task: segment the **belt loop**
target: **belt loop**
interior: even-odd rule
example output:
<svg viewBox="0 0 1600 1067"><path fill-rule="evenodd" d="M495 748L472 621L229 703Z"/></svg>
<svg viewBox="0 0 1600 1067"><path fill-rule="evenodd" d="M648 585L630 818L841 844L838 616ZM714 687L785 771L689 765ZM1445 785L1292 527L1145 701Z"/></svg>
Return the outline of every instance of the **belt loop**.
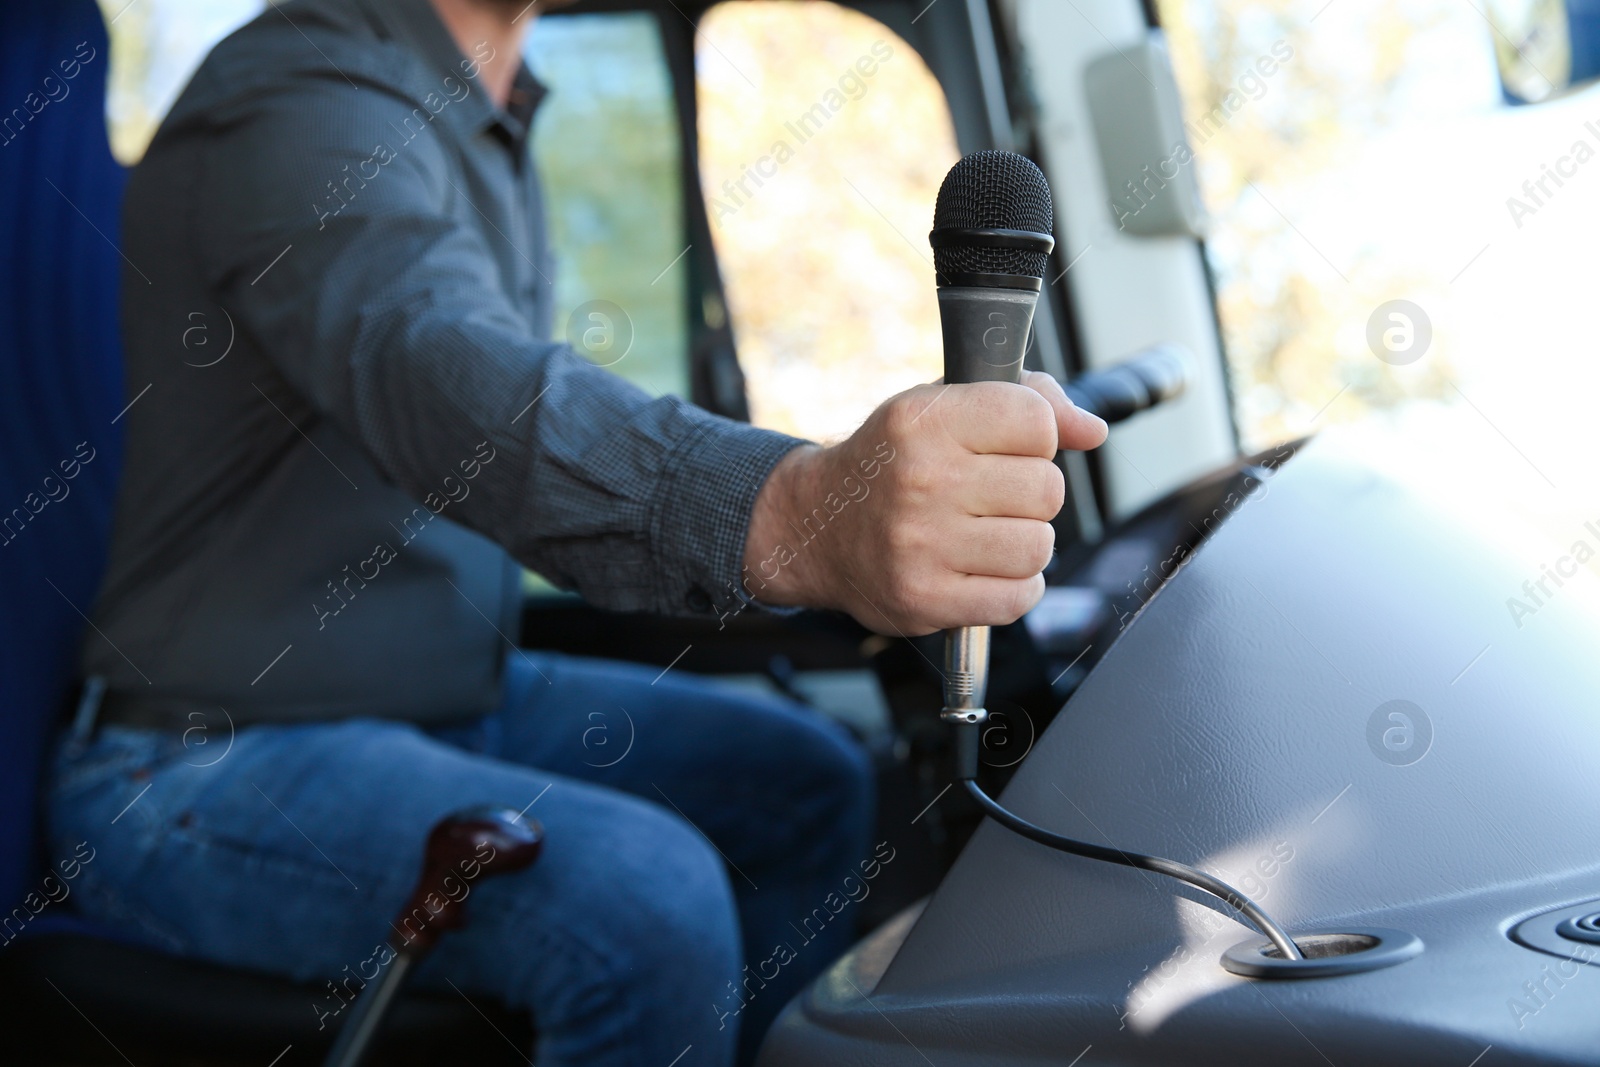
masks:
<svg viewBox="0 0 1600 1067"><path fill-rule="evenodd" d="M105 676L91 675L84 682L71 727L71 736L74 743L81 746L89 743L95 731L107 684Z"/></svg>

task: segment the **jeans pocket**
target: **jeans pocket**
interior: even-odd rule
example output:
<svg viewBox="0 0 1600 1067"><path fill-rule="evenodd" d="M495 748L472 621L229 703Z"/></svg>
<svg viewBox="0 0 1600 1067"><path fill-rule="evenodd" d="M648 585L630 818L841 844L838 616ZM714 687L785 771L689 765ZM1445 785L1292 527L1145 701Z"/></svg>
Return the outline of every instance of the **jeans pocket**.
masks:
<svg viewBox="0 0 1600 1067"><path fill-rule="evenodd" d="M137 893L128 891L146 879L169 827L160 813L175 801L182 802L168 788L175 776L162 774L184 750L180 740L169 732L110 726L86 744L67 737L57 744L46 801L47 840L52 853L69 856L92 848L94 859L83 864L72 906L80 913L120 932L168 951L184 951L187 947L175 932L136 905ZM145 796L160 782L164 787L160 803Z"/></svg>
<svg viewBox="0 0 1600 1067"><path fill-rule="evenodd" d="M54 796L77 795L94 791L120 778L152 775L160 764L171 758L175 745L180 752L182 747L168 732L117 727L109 727L86 744L68 735L57 743L51 769L50 791Z"/></svg>

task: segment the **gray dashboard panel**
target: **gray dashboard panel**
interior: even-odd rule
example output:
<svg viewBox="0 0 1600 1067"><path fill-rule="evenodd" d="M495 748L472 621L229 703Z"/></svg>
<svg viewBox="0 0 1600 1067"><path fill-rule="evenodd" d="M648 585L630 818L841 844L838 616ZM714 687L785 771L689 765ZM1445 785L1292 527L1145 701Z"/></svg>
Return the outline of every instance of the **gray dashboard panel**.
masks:
<svg viewBox="0 0 1600 1067"><path fill-rule="evenodd" d="M1580 588L1559 590L1518 628L1506 603L1541 572L1477 539L1466 523L1321 439L1310 444L1223 523L1134 620L1035 746L1002 798L1017 814L1061 833L1182 859L1231 879L1292 929L1387 926L1417 934L1427 946L1421 956L1377 973L1289 982L1244 980L1221 969L1220 953L1255 934L1190 890L1154 875L1055 853L985 822L921 915L909 913L873 935L792 1003L764 1046L760 1067L869 1064L1434 1064L1600 1064L1600 967L1569 963L1511 941L1506 932L1525 916L1600 896L1600 611Z"/></svg>

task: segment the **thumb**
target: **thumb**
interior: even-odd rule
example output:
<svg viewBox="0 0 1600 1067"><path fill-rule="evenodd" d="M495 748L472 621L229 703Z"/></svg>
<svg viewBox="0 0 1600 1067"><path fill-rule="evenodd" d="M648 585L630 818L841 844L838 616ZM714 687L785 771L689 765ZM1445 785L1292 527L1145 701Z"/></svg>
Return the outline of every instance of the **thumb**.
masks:
<svg viewBox="0 0 1600 1067"><path fill-rule="evenodd" d="M1109 428L1103 419L1077 407L1065 393L1060 384L1049 374L1037 371L1028 371L1023 373L1022 384L1037 391L1049 401L1055 413L1060 437L1060 448L1081 451L1093 449L1104 443L1108 436Z"/></svg>

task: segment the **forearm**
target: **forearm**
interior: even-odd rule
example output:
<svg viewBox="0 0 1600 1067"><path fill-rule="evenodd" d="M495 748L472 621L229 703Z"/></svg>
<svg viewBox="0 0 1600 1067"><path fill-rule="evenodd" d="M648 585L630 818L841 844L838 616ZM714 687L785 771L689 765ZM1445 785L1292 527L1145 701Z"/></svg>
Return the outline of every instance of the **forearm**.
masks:
<svg viewBox="0 0 1600 1067"><path fill-rule="evenodd" d="M393 349L370 366L383 383L367 382L358 432L391 477L410 490L426 484L425 474L468 437L489 440L499 456L449 516L500 543L520 562L604 608L665 614L722 615L742 603L735 591L747 521L774 464L799 443L791 438L713 416L674 397L654 397L574 356L562 346L523 345L525 360L426 346L403 357Z"/></svg>

